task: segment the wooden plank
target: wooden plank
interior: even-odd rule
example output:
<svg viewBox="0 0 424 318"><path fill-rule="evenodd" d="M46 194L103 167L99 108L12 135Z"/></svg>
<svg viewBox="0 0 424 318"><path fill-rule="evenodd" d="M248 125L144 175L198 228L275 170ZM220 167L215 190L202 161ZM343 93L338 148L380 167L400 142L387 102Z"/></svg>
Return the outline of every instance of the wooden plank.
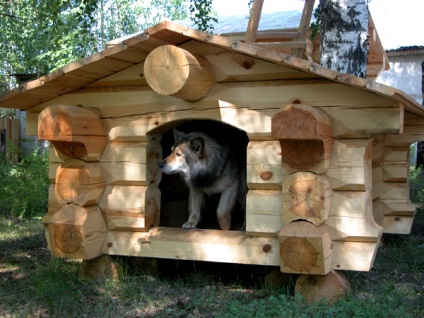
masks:
<svg viewBox="0 0 424 318"><path fill-rule="evenodd" d="M377 242L382 232L382 228L374 222L372 211L372 206L371 195L369 192L353 191L333 191L332 204L328 218L325 223L329 228L330 235L333 240L350 241Z"/></svg>
<svg viewBox="0 0 424 318"><path fill-rule="evenodd" d="M281 190L249 190L246 197L246 232L250 235L256 235L275 236L285 224L282 218L282 195Z"/></svg>
<svg viewBox="0 0 424 318"><path fill-rule="evenodd" d="M147 231L151 226L159 224L160 206L160 198L161 194L159 189L154 183L147 186L107 186L100 200L99 205L104 215L108 230L122 230Z"/></svg>
<svg viewBox="0 0 424 318"><path fill-rule="evenodd" d="M410 234L414 218L414 216L384 216L383 223L384 233L391 234Z"/></svg>
<svg viewBox="0 0 424 318"><path fill-rule="evenodd" d="M335 139L329 168L326 174L333 190L365 191L366 188L371 188L372 183L371 162L371 155L373 140L372 138L370 139Z"/></svg>
<svg viewBox="0 0 424 318"><path fill-rule="evenodd" d="M103 249L103 254L174 259L198 260L203 261L276 266L280 266L278 238L274 237L257 237L247 236L245 232L212 230L189 230L177 228L160 228L152 228L149 232L112 231L108 232ZM332 269L345 270L369 271L372 267L379 243L357 242L345 242L333 241L332 261L331 265Z"/></svg>
<svg viewBox="0 0 424 318"><path fill-rule="evenodd" d="M114 142L109 142L100 160L105 181L109 185L148 185L152 182L158 185L160 182L162 174L158 164L162 158L162 149L160 143L156 140L151 140L148 142L124 143Z"/></svg>
<svg viewBox="0 0 424 318"><path fill-rule="evenodd" d="M282 169L281 156L281 149L279 141L250 141L247 148L247 182L249 189L276 190L281 188L282 182L286 172Z"/></svg>
<svg viewBox="0 0 424 318"><path fill-rule="evenodd" d="M258 30L259 23L263 5L264 0L253 0L252 6L245 38L245 43L250 43L255 42L257 30Z"/></svg>
<svg viewBox="0 0 424 318"><path fill-rule="evenodd" d="M39 113L26 112L26 121L25 134L28 136L37 136L38 134L38 117Z"/></svg>
<svg viewBox="0 0 424 318"><path fill-rule="evenodd" d="M337 270L348 270L365 271L370 271L373 266L377 251L380 243L378 242L333 242L333 255L331 267Z"/></svg>

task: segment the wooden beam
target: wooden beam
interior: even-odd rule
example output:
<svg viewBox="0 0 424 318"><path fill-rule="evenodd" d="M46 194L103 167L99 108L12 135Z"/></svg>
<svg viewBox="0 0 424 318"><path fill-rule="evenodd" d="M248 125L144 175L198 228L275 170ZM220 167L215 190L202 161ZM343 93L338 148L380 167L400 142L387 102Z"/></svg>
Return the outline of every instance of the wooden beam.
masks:
<svg viewBox="0 0 424 318"><path fill-rule="evenodd" d="M245 43L250 43L255 42L261 14L264 0L253 0L251 11L249 19L247 31L246 32Z"/></svg>

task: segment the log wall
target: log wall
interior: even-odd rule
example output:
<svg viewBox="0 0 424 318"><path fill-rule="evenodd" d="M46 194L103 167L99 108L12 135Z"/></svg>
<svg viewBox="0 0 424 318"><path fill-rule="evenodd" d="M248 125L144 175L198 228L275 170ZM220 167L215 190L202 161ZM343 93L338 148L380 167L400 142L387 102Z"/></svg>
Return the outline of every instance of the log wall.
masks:
<svg viewBox="0 0 424 318"><path fill-rule="evenodd" d="M284 272L325 275L333 269L368 271L372 266L382 231L398 231L405 228L397 224L413 220L413 208L406 199L406 159L402 157L410 139L424 137L411 131L408 141L401 134L404 120L402 105L388 98L322 79L301 80L297 71L283 66L223 52L217 48L217 52L205 53L199 43L189 42L184 45L194 56L181 55L182 60L190 60L187 77L181 83L182 91L172 91L167 87L151 88L147 85L148 79L140 77L148 60L91 84L90 87L57 97L32 108L33 114L39 113L39 137L51 140L49 210L43 221L48 230L49 248L58 257L92 258L102 253L111 254L276 265ZM219 121L245 131L249 139L246 159L247 163L246 232L158 228L161 196L158 186L162 177L158 164L162 157L160 141L163 134L181 123L196 119ZM204 92L194 97L188 92L197 71L208 73L212 71L216 81L213 85L206 83ZM61 231L64 229L79 238L75 247Z"/></svg>

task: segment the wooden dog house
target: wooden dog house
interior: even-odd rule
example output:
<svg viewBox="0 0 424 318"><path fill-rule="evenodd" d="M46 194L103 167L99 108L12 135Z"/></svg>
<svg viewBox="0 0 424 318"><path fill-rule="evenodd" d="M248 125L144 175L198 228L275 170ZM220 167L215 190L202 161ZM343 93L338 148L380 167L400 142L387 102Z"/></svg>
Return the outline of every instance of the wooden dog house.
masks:
<svg viewBox="0 0 424 318"><path fill-rule="evenodd" d="M325 275L334 270L368 271L372 267L382 233L409 233L416 208L410 204L408 187L409 145L416 140L424 140L424 109L401 91L364 79L341 74L300 58L198 31L168 22L163 22L142 33L125 39L100 53L70 64L0 97L0 106L27 109L27 130L51 142L49 210L41 220L46 227L48 244L53 257L91 259L104 254L280 266L281 272ZM158 164L162 157L161 137L181 122L207 120L224 123L247 134L246 166L248 191L246 199L245 231L189 230L160 226L161 196L160 184L162 176Z"/></svg>

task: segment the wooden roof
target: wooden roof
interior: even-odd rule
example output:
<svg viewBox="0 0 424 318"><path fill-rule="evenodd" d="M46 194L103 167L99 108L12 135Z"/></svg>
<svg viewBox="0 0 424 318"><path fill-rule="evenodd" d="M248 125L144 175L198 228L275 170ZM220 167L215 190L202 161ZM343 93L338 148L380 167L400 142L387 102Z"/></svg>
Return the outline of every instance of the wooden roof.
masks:
<svg viewBox="0 0 424 318"><path fill-rule="evenodd" d="M196 53L201 55L210 54L217 51L227 51L242 54L290 68L295 72L287 72L286 78L282 75L280 79L311 79L324 78L346 85L394 99L402 103L406 109L417 114L424 115L424 108L403 92L394 88L374 82L374 81L339 73L323 67L315 63L272 50L258 47L217 35L212 35L173 23L164 21L148 29L143 33L128 37L118 41L114 41L112 46L99 53L69 64L55 71L23 85L0 96L0 107L13 108L28 110L37 105L64 94L83 88L89 87L98 80L126 69L143 61L152 50L162 45L169 44L179 46L194 40L198 43L203 44ZM127 85L141 85L136 82L132 82Z"/></svg>

